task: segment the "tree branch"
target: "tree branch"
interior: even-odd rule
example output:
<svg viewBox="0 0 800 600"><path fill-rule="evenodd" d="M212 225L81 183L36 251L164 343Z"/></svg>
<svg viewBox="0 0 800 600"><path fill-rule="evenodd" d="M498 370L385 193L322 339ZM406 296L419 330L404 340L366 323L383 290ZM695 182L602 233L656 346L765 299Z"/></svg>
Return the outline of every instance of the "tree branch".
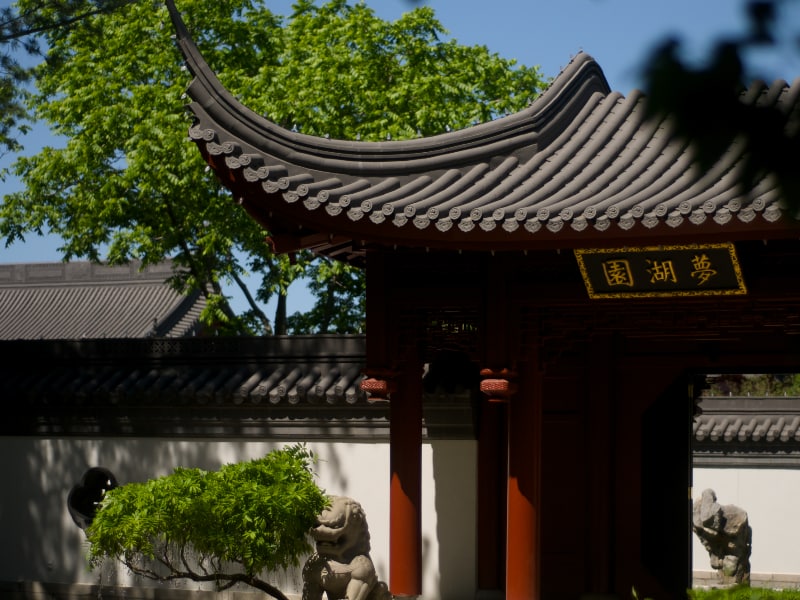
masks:
<svg viewBox="0 0 800 600"><path fill-rule="evenodd" d="M36 27L23 28L0 35L0 43L5 43L32 35L36 35L50 30L57 29L71 25L79 21L94 15L109 12L127 4L135 2L135 0L124 0L118 4L116 3L110 3L111 5L62 19L53 23L46 24ZM8 26L15 21L24 21L24 15L21 15L2 25Z"/></svg>
<svg viewBox="0 0 800 600"><path fill-rule="evenodd" d="M272 328L269 318L258 305L244 282L234 270L231 274L232 278L242 292L252 312L259 320L264 328L264 331L271 332Z"/></svg>
<svg viewBox="0 0 800 600"><path fill-rule="evenodd" d="M128 559L120 558L121 562L133 573L155 581L168 582L180 579L187 579L198 582L215 582L218 591L223 591L241 583L260 590L278 600L289 600L287 596L279 589L271 584L255 576L243 573L224 573L220 572L205 574L196 573L186 562L184 556L183 560L186 570L180 570L168 560L165 564L161 557L157 560L170 570L169 574L163 575L134 563Z"/></svg>

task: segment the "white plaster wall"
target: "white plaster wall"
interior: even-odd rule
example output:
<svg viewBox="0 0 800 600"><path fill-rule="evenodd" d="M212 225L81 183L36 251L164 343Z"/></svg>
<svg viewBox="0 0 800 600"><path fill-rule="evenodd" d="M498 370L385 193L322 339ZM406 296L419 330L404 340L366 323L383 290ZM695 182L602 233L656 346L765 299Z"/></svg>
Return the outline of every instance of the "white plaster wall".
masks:
<svg viewBox="0 0 800 600"><path fill-rule="evenodd" d="M752 531L751 573L800 574L800 554L797 550L800 537L800 513L797 508L800 495L800 470L767 468L753 469L730 469L694 468L692 500L699 499L703 491L709 488L715 490L719 504L732 504L740 507L747 512ZM703 571L711 570L707 552L693 533L693 569Z"/></svg>
<svg viewBox="0 0 800 600"><path fill-rule="evenodd" d="M122 484L167 475L177 466L218 469L221 465L256 458L285 443L207 440L133 439L52 439L0 437L0 463L4 479L0 486L0 524L4 539L0 547L0 582L35 581L60 583L149 584L141 581L132 582L126 573L110 568L91 573L86 568L84 534L72 521L66 509L66 495L87 469L98 465L110 469ZM422 517L423 555L423 595L428 600L471 598L475 593L476 447L475 441L440 441L424 444ZM363 504L370 527L373 559L380 578L389 582L389 448L387 443L308 442L309 448L319 455L318 482L329 494L352 496ZM296 572L275 580L286 592L300 592L301 580Z"/></svg>
<svg viewBox="0 0 800 600"><path fill-rule="evenodd" d="M423 446L422 502L423 586L423 596L425 600L437 598L444 600L463 600L474 597L476 592L477 528L477 444L473 441L436 441Z"/></svg>

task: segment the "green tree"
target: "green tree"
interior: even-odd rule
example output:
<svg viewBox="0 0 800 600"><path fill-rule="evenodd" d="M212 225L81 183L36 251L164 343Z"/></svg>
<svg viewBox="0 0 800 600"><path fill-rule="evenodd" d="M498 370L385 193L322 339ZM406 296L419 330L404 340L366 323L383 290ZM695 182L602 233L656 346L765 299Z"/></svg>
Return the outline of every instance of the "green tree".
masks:
<svg viewBox="0 0 800 600"><path fill-rule="evenodd" d="M206 170L199 154L187 140L188 121L182 97L189 78L173 40L166 8L149 2L134 2L107 13L98 13L66 28L46 29L47 59L35 69L37 90L30 105L34 114L67 140L65 148L48 148L14 163L13 171L24 183L23 191L6 196L0 212L0 234L10 243L47 230L63 238L62 256L120 263L137 257L147 265L171 256L180 268L172 281L180 290L198 289L207 294L210 303L204 318L226 332L284 333L285 312L269 319L260 307L277 293L285 310L285 292L292 281L308 272L310 257L304 253L289 259L273 256L264 240L266 235ZM250 107L279 124L311 134L362 140L403 139L465 127L524 107L546 83L536 67L522 67L479 46L466 47L446 38L446 32L429 7L412 10L393 23L380 20L368 6L333 0L319 7L309 0L298 0L287 23L257 0L233 0L223 3L183 0L177 4L205 56L226 87ZM363 274L318 264L313 277L329 273L352 286L318 285L315 312L323 320L293 319L303 331L361 329L364 313L333 325L330 306L363 306ZM250 307L244 315L234 315L223 292L225 281L243 288ZM19 12L34 10L40 0L18 0ZM255 292L247 290L245 274L255 274Z"/></svg>
<svg viewBox="0 0 800 600"><path fill-rule="evenodd" d="M307 276L309 289L318 300L310 311L304 313L296 312L288 320L290 329L297 334L322 333L345 333L364 332L365 297L362 293L363 283L359 272L349 268L343 263L327 259L316 261L311 267Z"/></svg>
<svg viewBox="0 0 800 600"><path fill-rule="evenodd" d="M31 77L31 70L24 56L42 57L37 36L49 29L64 29L86 17L99 12L113 10L121 3L130 0L100 0L92 7L87 8L83 2L76 3L72 0L39 0L36 10L32 9L25 12L17 12L10 6L0 8L0 157L8 152L19 152L22 148L19 138L29 131L27 120L28 113L26 106L27 85ZM55 18L41 18L40 14L55 14Z"/></svg>
<svg viewBox="0 0 800 600"><path fill-rule="evenodd" d="M15 58L15 54L23 44L24 38L20 39L15 35L19 25L19 20L16 14L9 8L2 8L0 12L0 156L10 152L20 151L21 147L18 138L26 132L28 127L25 121L27 113L25 105L25 85L29 79L31 73ZM33 53L37 50L36 46L27 45L24 50Z"/></svg>
<svg viewBox="0 0 800 600"><path fill-rule="evenodd" d="M760 374L712 374L707 376L707 387L702 393L706 396L800 396L800 374L774 373Z"/></svg>
<svg viewBox="0 0 800 600"><path fill-rule="evenodd" d="M301 444L269 452L265 457L247 462L226 465L217 471L209 472L194 468L178 468L170 475L140 483L129 483L108 491L87 530L90 564L95 568L108 558L121 562L134 574L162 582L184 579L200 582L213 582L220 591L241 583L254 587L280 600L287 600L282 592L263 578L264 574L298 565L301 558L313 551L308 532L328 502L327 496L316 484L311 470L316 457Z"/></svg>

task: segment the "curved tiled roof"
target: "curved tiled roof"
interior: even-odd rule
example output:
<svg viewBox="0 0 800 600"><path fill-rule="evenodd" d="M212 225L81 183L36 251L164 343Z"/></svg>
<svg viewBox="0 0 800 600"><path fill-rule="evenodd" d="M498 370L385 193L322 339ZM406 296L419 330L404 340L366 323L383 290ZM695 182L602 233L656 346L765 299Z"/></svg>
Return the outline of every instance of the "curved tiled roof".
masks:
<svg viewBox="0 0 800 600"><path fill-rule="evenodd" d="M779 188L771 178L764 178L750 191L739 186L745 147L736 142L714 167L703 173L693 160L692 147L676 135L669 121L645 119L644 96L636 90L626 97L610 90L599 66L587 53L576 56L541 96L521 112L463 130L415 140L387 142L363 142L326 139L289 131L250 111L224 89L197 49L173 5L168 2L186 62L194 77L188 88L195 123L188 131L211 167L244 207L270 230L277 250L310 248L355 261L368 244L491 250L586 246L652 237L679 240L687 236L760 238L782 227ZM757 82L741 97L744 103L775 107L788 114L798 108L800 80L791 85L779 80L770 87Z"/></svg>
<svg viewBox="0 0 800 600"><path fill-rule="evenodd" d="M165 282L172 274L172 264L168 262L140 269L139 262L118 266L110 266L85 262L69 263L37 263L0 265L0 339L72 339L95 338L179 337L196 334L200 330L199 317L205 303L200 294L181 295Z"/></svg>

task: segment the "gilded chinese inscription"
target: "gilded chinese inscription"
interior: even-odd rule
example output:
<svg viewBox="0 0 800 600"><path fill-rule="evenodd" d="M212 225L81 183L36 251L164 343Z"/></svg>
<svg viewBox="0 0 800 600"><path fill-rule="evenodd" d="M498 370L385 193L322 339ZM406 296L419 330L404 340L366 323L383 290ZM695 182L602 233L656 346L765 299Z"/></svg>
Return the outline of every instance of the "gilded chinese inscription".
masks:
<svg viewBox="0 0 800 600"><path fill-rule="evenodd" d="M705 245L665 246L639 248L587 249L574 250L590 298L600 298L651 296L724 295L747 293L744 284L734 246L730 244L709 244Z"/></svg>
<svg viewBox="0 0 800 600"><path fill-rule="evenodd" d="M713 277L717 275L717 271L713 268L713 265L706 254L703 254L692 258L692 265L694 270L691 272L691 276L697 279L700 286L706 283Z"/></svg>
<svg viewBox="0 0 800 600"><path fill-rule="evenodd" d="M648 266L647 271L650 275L650 283L661 282L668 282L677 283L677 276L675 270L674 264L672 260L665 260L657 261L646 259Z"/></svg>
<svg viewBox="0 0 800 600"><path fill-rule="evenodd" d="M615 286L619 285L633 287L634 283L629 261L617 259L608 261L602 263L606 281L611 286Z"/></svg>

